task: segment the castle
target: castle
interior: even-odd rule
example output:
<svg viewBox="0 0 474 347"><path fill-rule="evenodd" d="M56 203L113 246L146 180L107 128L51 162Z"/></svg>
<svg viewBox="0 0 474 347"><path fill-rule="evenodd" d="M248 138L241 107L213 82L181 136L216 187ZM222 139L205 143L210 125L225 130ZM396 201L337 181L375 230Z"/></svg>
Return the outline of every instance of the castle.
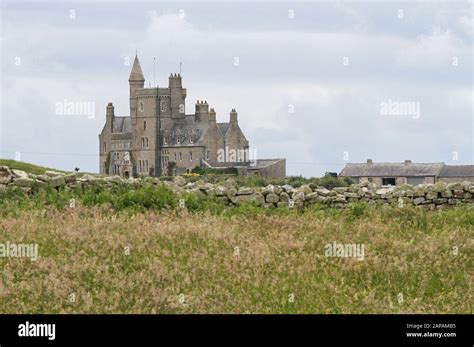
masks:
<svg viewBox="0 0 474 347"><path fill-rule="evenodd" d="M240 175L256 175L281 177L286 175L286 159L259 159L249 157L249 142L238 125L238 115L235 109L231 110L228 123L217 123L215 110L209 107L207 101L197 101L194 114L186 114L185 109L186 89L182 87L182 79L180 74L170 74L168 88L159 87L149 88L144 87L145 80L138 57L135 57L129 79L129 116L116 116L113 104L109 103L106 109L106 121L99 138L100 173L126 177L179 175L190 171L197 167L204 168L236 168Z"/></svg>

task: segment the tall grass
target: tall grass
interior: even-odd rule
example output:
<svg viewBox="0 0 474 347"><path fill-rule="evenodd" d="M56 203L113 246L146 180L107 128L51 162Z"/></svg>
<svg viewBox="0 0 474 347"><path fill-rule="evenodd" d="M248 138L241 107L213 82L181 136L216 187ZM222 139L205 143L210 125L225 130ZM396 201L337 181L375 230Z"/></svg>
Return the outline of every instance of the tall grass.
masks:
<svg viewBox="0 0 474 347"><path fill-rule="evenodd" d="M119 213L96 206L77 205L74 209L20 209L17 214L0 218L0 241L38 243L40 258L35 262L18 258L0 258L0 313L326 313L472 313L472 239L474 227L467 208L435 212L409 208L397 209L374 208L337 210L316 205L303 211L277 209L269 211L249 205L214 213L207 211L141 209L134 204L137 195L123 200L127 208ZM325 257L324 246L332 242L365 244L365 260ZM199 202L188 197L187 203L191 210L200 206ZM150 198L147 203L160 209L163 205ZM121 213L131 210L140 213Z"/></svg>

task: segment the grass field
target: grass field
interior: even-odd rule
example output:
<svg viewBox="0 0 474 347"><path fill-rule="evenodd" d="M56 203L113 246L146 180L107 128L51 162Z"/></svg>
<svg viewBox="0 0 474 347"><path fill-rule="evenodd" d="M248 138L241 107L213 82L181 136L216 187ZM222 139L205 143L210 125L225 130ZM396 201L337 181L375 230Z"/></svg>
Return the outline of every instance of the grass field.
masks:
<svg viewBox="0 0 474 347"><path fill-rule="evenodd" d="M405 208L373 208L357 205L343 211L316 206L303 212L276 209L267 211L251 206L244 206L231 210L190 212L174 210L115 211L108 205L83 206L80 202L75 208L58 209L52 206L37 205L19 209L13 204L2 204L3 213L0 222L0 242L38 243L40 257L36 262L26 258L0 258L0 313L370 313L472 313L472 304L474 211L465 207L435 212ZM333 242L362 244L366 247L364 260L325 256L325 245Z"/></svg>

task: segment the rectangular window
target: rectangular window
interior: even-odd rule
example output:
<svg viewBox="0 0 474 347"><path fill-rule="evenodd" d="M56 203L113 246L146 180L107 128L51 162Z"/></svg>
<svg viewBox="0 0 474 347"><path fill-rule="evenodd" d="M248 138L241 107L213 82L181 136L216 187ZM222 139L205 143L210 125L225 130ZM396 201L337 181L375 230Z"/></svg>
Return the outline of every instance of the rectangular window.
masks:
<svg viewBox="0 0 474 347"><path fill-rule="evenodd" d="M209 160L210 156L210 151L206 151L206 160Z"/></svg>
<svg viewBox="0 0 474 347"><path fill-rule="evenodd" d="M189 152L190 161L194 160L193 159L193 155L192 152Z"/></svg>
<svg viewBox="0 0 474 347"><path fill-rule="evenodd" d="M105 154L107 150L106 142L104 142L103 145L103 150Z"/></svg>
<svg viewBox="0 0 474 347"><path fill-rule="evenodd" d="M394 178L382 178L382 185L389 186L395 186L396 184L396 179Z"/></svg>
<svg viewBox="0 0 474 347"><path fill-rule="evenodd" d="M183 153L179 152L179 161L182 161L182 154Z"/></svg>
<svg viewBox="0 0 474 347"><path fill-rule="evenodd" d="M425 178L423 177L407 177L407 183L411 185L415 185L424 184L425 182Z"/></svg>

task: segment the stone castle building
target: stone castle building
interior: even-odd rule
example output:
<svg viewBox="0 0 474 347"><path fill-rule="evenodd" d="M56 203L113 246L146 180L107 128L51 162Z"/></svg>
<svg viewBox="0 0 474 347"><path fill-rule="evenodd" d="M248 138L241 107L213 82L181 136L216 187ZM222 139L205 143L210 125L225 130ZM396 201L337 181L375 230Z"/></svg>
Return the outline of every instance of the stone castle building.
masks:
<svg viewBox="0 0 474 347"><path fill-rule="evenodd" d="M228 122L223 123L217 122L215 109L209 107L207 101L197 101L194 114L186 114L185 109L186 90L183 86L180 74L170 74L168 87L144 88L145 79L138 58L136 55L129 79L129 116L116 116L113 104L109 103L106 109L106 122L99 136L100 173L127 177L173 175L183 174L197 167L212 168L234 167L238 169L239 174L251 174L280 177L286 175L285 159L251 160L248 141L239 126L236 109L231 110Z"/></svg>

